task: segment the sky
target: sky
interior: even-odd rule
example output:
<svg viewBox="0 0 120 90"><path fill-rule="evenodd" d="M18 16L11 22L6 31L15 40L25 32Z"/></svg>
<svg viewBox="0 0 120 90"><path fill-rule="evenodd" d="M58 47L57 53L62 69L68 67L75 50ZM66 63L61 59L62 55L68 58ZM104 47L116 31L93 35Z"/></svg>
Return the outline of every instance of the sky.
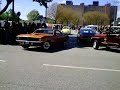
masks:
<svg viewBox="0 0 120 90"><path fill-rule="evenodd" d="M45 8L44 7L39 5L39 3L35 2L32 1L34 0L15 0L15 12L21 12L21 14L20 18L24 20L27 20L27 15L30 11L34 9L38 11L40 15L46 16L45 15ZM99 1L99 5L105 5L107 3L111 3L111 5L117 5L118 7L117 17L120 17L120 5L120 0L117 0L117 1L119 1L118 3L114 3L116 0L69 0L69 1L73 1L73 4L76 5L80 5L80 3L85 3L85 5L89 5L93 3L93 1ZM67 1L65 0L54 0L50 3L48 3L48 6L52 5L50 4L55 2L60 3L64 3ZM5 6L6 2L6 0L0 0L2 3L0 6L1 9ZM12 8L12 5L10 5L8 9Z"/></svg>

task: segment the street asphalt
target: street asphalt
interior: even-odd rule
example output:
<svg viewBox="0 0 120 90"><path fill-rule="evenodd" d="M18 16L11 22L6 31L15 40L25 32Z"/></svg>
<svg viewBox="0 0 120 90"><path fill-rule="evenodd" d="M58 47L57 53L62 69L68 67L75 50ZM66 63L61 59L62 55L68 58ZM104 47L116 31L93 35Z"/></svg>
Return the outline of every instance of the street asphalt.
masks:
<svg viewBox="0 0 120 90"><path fill-rule="evenodd" d="M56 47L51 50L47 52L44 51L39 48L31 48L27 50L24 50L21 46L1 45L0 46L0 90L120 90L120 51L114 50L112 50L106 51L104 47L101 47L100 50L94 50L90 45L84 44L77 44L75 35L71 35L69 40L66 45L65 48L60 47Z"/></svg>

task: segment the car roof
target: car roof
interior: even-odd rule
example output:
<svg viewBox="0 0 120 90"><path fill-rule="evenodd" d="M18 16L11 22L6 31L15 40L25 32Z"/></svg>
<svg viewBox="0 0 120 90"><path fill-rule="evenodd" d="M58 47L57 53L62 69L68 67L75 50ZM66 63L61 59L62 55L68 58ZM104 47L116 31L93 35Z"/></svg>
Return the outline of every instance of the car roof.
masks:
<svg viewBox="0 0 120 90"><path fill-rule="evenodd" d="M46 28L40 28L35 30L58 30L60 29L56 29Z"/></svg>
<svg viewBox="0 0 120 90"><path fill-rule="evenodd" d="M95 30L92 28L88 28L84 27L86 28L82 28L80 29L89 30Z"/></svg>

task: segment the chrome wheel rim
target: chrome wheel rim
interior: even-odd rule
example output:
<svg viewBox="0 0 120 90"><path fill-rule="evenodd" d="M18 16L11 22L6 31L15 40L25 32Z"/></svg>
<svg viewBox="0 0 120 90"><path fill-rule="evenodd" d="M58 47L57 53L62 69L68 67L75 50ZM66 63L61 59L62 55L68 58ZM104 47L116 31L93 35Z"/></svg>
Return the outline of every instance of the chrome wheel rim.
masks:
<svg viewBox="0 0 120 90"><path fill-rule="evenodd" d="M50 48L50 43L48 42L44 42L43 47L45 48L43 49L47 49L46 50Z"/></svg>
<svg viewBox="0 0 120 90"><path fill-rule="evenodd" d="M93 46L93 48L96 48L96 41L94 41Z"/></svg>

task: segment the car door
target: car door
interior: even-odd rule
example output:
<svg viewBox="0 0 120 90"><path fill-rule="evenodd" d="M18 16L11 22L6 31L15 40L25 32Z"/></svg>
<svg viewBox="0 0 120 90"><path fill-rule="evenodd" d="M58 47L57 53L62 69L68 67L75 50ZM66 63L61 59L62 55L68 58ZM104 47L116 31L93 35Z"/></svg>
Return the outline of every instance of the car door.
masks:
<svg viewBox="0 0 120 90"><path fill-rule="evenodd" d="M61 43L65 41L65 38L64 34L62 34L59 30L55 30L55 34L54 32L55 36L55 40L57 43Z"/></svg>
<svg viewBox="0 0 120 90"><path fill-rule="evenodd" d="M110 44L114 44L118 42L118 39L116 34L110 34L108 35L107 36L107 41L106 42Z"/></svg>

